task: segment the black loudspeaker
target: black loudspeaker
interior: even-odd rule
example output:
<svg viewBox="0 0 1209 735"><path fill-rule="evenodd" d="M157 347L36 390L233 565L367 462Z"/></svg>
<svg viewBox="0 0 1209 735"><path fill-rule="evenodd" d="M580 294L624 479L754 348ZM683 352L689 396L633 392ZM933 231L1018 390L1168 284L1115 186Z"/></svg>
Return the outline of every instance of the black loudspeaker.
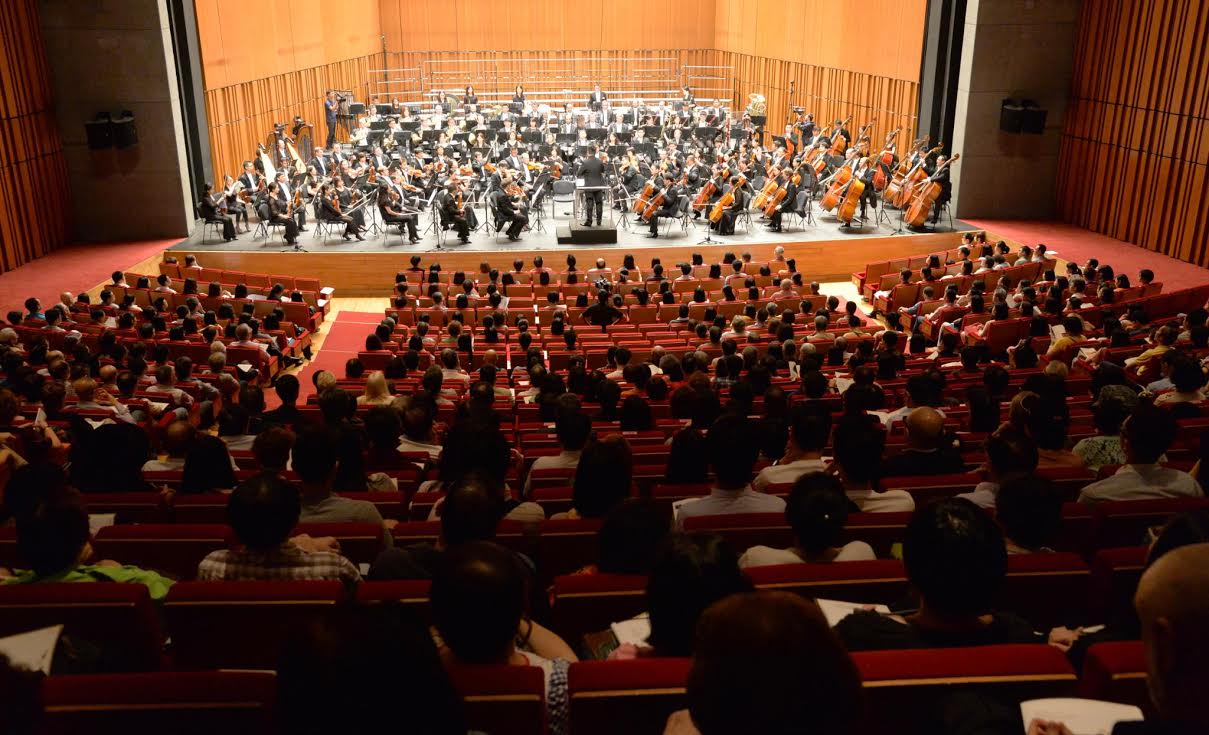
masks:
<svg viewBox="0 0 1209 735"><path fill-rule="evenodd" d="M1025 107L1022 113L1021 126L1022 132L1037 135L1043 134L1046 126L1047 113L1046 109L1034 106Z"/></svg>
<svg viewBox="0 0 1209 735"><path fill-rule="evenodd" d="M1000 131L1011 133L1020 133L1022 129L1022 121L1024 109L1019 101L1010 98L1002 100L1001 106L1000 125Z"/></svg>
<svg viewBox="0 0 1209 735"><path fill-rule="evenodd" d="M118 117L114 118L112 122L114 143L117 148L122 149L132 147L138 144L138 136L133 113L128 110L123 110Z"/></svg>
<svg viewBox="0 0 1209 735"><path fill-rule="evenodd" d="M87 140L87 144L90 149L97 150L113 147L113 130L110 113L97 113L96 119L84 122Z"/></svg>

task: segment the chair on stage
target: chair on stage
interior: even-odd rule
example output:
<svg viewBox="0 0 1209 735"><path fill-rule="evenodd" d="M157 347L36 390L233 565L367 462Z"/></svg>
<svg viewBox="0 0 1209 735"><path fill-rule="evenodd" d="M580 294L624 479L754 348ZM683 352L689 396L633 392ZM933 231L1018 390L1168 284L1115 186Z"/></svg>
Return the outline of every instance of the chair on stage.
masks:
<svg viewBox="0 0 1209 735"><path fill-rule="evenodd" d="M258 219L258 225L257 229L253 234L254 239L263 234L268 245L273 240L271 231L276 229L277 235L281 237L281 241L284 245L284 223L272 221L270 209L267 202L262 202L256 208Z"/></svg>
<svg viewBox="0 0 1209 735"><path fill-rule="evenodd" d="M813 223L813 217L809 209L812 205L809 191L799 191L796 196L793 207L787 214L797 218L799 226L804 230L806 222L809 220Z"/></svg>
<svg viewBox="0 0 1209 735"><path fill-rule="evenodd" d="M573 204L576 190L574 181L569 179L560 179L553 182L551 199L552 203L552 215L556 215L555 204ZM564 212L564 214L570 214L570 212Z"/></svg>
<svg viewBox="0 0 1209 735"><path fill-rule="evenodd" d="M217 218L211 218L209 219L204 219L202 239L201 244L207 244L207 233L213 228L217 238L222 238L222 236L225 224L224 220ZM194 206L194 213L195 219L201 218L198 209Z"/></svg>

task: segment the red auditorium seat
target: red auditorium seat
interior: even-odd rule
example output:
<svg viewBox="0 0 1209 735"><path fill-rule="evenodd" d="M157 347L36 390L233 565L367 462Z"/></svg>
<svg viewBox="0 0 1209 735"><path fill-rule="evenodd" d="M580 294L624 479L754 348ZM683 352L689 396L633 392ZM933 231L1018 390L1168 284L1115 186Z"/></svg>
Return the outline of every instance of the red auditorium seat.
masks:
<svg viewBox="0 0 1209 735"><path fill-rule="evenodd" d="M203 494L179 494L175 497L172 510L173 516L178 523L211 524L215 523L224 524L228 522L227 511L229 495L218 493L205 493Z"/></svg>
<svg viewBox="0 0 1209 735"><path fill-rule="evenodd" d="M229 547L232 532L228 526L209 524L142 524L136 525L114 525L98 530L93 542L96 558L117 560L122 563L165 572L174 578L187 580L195 578L199 562L210 552Z"/></svg>
<svg viewBox="0 0 1209 735"><path fill-rule="evenodd" d="M164 604L164 614L172 636L171 656L175 667L179 669L237 668L274 669L283 642L293 629L310 621L323 610L345 599L345 587L338 581L263 582L259 581L235 582L181 582L173 586Z"/></svg>
<svg viewBox="0 0 1209 735"><path fill-rule="evenodd" d="M783 513L754 513L696 517L685 519L685 531L708 531L720 534L740 553L756 544L784 548L791 546L795 540ZM848 516L842 542L858 540L871 544L879 558L889 557L891 545L902 541L906 525L911 516L910 512L893 513L854 513Z"/></svg>
<svg viewBox="0 0 1209 735"><path fill-rule="evenodd" d="M449 670L452 683L463 699L468 727L473 730L489 732L493 735L528 735L545 732L545 674L539 666L453 666Z"/></svg>
<svg viewBox="0 0 1209 735"><path fill-rule="evenodd" d="M307 534L313 537L330 536L336 538L340 545L340 553L355 564L370 563L376 558L382 549L383 526L375 523L362 523L340 522L338 523L301 523L294 529L293 534Z"/></svg>
<svg viewBox="0 0 1209 735"><path fill-rule="evenodd" d="M43 583L0 586L0 637L58 624L65 625L64 634L102 647L106 652L118 655L121 669L136 671L156 670L160 668L162 640L157 612L144 585L113 583Z"/></svg>
<svg viewBox="0 0 1209 735"><path fill-rule="evenodd" d="M1069 552L1008 555L1008 573L1000 590L996 604L998 609L1014 612L1028 620L1039 630L1046 630L1059 625L1076 626L1085 620L1089 590L1090 572L1080 556Z"/></svg>
<svg viewBox="0 0 1209 735"><path fill-rule="evenodd" d="M927 726L939 697L957 690L967 690L985 694L1012 706L1029 699L1072 695L1076 686L1076 676L1064 654L1056 648L1041 644L1016 644L996 646L924 650L859 652L853 655L867 695L868 732L889 735L932 732Z"/></svg>
<svg viewBox="0 0 1209 735"><path fill-rule="evenodd" d="M160 672L127 674L57 676L46 678L42 688L45 712L41 735L66 735L80 733L95 735L125 735L156 732L184 735L209 735L220 732L232 735L258 735L271 731L276 685L274 674L257 672Z"/></svg>
<svg viewBox="0 0 1209 735"><path fill-rule="evenodd" d="M541 584L548 585L555 577L572 573L597 561L598 535L603 521L597 519L544 520L540 526L537 542L535 559L541 576Z"/></svg>
<svg viewBox="0 0 1209 735"><path fill-rule="evenodd" d="M1165 524L1170 518L1181 513L1209 507L1209 499L1201 498L1122 501L1100 503L1095 506L1095 548L1123 547L1144 543L1148 529Z"/></svg>
<svg viewBox="0 0 1209 735"><path fill-rule="evenodd" d="M1137 620L1133 601L1138 583L1146 566L1149 550L1148 546L1136 546L1098 550L1091 562L1090 598L1094 609L1100 614L1100 622L1122 623Z"/></svg>
<svg viewBox="0 0 1209 735"><path fill-rule="evenodd" d="M104 514L112 513L116 515L116 522L120 524L145 523L160 523L172 521L170 509L166 508L158 492L115 492L113 493L89 493L85 498L89 513Z"/></svg>
<svg viewBox="0 0 1209 735"><path fill-rule="evenodd" d="M612 735L617 732L632 735L660 735L670 713L688 706L685 700L685 684L691 662L688 658L651 658L622 661L586 661L572 664L568 673L570 712L570 731L576 735Z"/></svg>
<svg viewBox="0 0 1209 735"><path fill-rule="evenodd" d="M960 473L919 476L897 477L887 477L879 480L878 487L882 492L895 489L905 490L911 494L918 506L971 491L982 479L977 473Z"/></svg>
<svg viewBox="0 0 1209 735"><path fill-rule="evenodd" d="M876 560L821 564L793 564L756 567L745 570L757 588L782 590L813 598L821 598L860 603L890 603L904 596L907 591L906 577L902 563L896 560Z"/></svg>
<svg viewBox="0 0 1209 735"><path fill-rule="evenodd" d="M1121 641L1094 644L1088 648L1084 661L1079 687L1079 695L1083 697L1116 702L1138 706L1149 717L1153 709L1147 686L1147 669L1143 644L1139 641Z"/></svg>
<svg viewBox="0 0 1209 735"><path fill-rule="evenodd" d="M555 578L552 589L552 628L575 648L585 634L602 630L614 622L625 620L644 611L646 607L645 599L646 577L635 575L595 574L591 575L568 575Z"/></svg>
<svg viewBox="0 0 1209 735"><path fill-rule="evenodd" d="M431 580L392 580L390 581L363 581L356 587L355 599L360 603L396 603L416 611L424 621L429 619L429 593Z"/></svg>
<svg viewBox="0 0 1209 735"><path fill-rule="evenodd" d="M0 528L0 567L11 569L23 567L17 545L16 530L14 526L5 526Z"/></svg>

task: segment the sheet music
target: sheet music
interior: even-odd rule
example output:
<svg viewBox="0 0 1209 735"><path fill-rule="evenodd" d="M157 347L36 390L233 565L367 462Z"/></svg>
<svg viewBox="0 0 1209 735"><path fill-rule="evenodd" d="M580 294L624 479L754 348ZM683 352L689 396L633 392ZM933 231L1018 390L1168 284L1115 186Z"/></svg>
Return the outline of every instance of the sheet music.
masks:
<svg viewBox="0 0 1209 735"><path fill-rule="evenodd" d="M23 669L48 675L50 674L53 655L64 626L56 625L23 633L0 638L0 654L4 654L15 668Z"/></svg>
<svg viewBox="0 0 1209 735"><path fill-rule="evenodd" d="M1048 698L1021 702L1020 707L1026 734L1030 722L1035 719L1063 723L1075 735L1109 735L1118 722L1140 720L1144 719L1142 711L1136 706L1090 699L1072 698Z"/></svg>

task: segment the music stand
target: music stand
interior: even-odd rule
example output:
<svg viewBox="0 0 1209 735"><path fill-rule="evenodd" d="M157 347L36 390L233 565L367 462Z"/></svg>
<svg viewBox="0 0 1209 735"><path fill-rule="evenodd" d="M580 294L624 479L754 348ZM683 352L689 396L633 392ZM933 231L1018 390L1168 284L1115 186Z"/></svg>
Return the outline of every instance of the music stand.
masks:
<svg viewBox="0 0 1209 735"><path fill-rule="evenodd" d="M394 110L393 105L389 104L382 104L380 103L375 105L375 110L378 116L387 116L393 114Z"/></svg>
<svg viewBox="0 0 1209 735"><path fill-rule="evenodd" d="M606 129L602 127L591 127L586 130L588 139L591 140L602 141L606 139L607 135Z"/></svg>

